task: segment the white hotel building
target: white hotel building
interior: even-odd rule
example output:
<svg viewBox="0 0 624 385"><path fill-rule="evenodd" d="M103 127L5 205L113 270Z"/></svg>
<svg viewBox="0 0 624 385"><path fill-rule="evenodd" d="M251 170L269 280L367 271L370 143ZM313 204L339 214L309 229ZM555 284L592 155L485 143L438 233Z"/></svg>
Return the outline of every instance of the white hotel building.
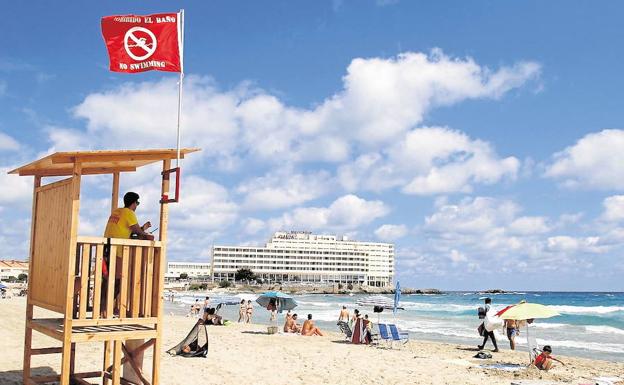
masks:
<svg viewBox="0 0 624 385"><path fill-rule="evenodd" d="M185 262L179 262L174 261L168 262L167 271L165 276L168 280L175 279L179 278L181 274L185 273L190 278L209 278L211 274L211 263Z"/></svg>
<svg viewBox="0 0 624 385"><path fill-rule="evenodd" d="M276 232L264 247L254 246L230 246L214 245L212 249L212 278L217 281L226 280L234 281L235 272L241 268L249 268L259 278L276 282L352 283L380 287L392 287L394 272L394 245L387 243L363 242L348 240L345 236L340 239L331 235L315 235L308 232Z"/></svg>

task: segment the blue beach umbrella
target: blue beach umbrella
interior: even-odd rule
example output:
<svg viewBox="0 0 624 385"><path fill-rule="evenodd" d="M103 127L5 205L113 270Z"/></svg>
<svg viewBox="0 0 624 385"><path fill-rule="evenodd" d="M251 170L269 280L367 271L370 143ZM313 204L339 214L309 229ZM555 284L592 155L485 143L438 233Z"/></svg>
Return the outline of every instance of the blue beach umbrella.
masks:
<svg viewBox="0 0 624 385"><path fill-rule="evenodd" d="M271 299L276 299L276 304L278 313L284 310L291 310L298 306L296 300L291 296L281 292L277 291L270 291L264 293L257 298L256 301L258 304L265 308L268 306Z"/></svg>
<svg viewBox="0 0 624 385"><path fill-rule="evenodd" d="M395 288L394 299L393 314L396 316L397 309L399 308L399 303L401 295L401 293L400 282L398 281L397 280Z"/></svg>

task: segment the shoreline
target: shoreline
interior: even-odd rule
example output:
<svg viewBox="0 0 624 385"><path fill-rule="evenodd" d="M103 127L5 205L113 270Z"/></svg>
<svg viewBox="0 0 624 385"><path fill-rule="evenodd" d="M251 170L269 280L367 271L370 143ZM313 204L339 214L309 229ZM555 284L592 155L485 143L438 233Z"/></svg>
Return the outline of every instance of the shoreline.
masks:
<svg viewBox="0 0 624 385"><path fill-rule="evenodd" d="M546 372L524 367L515 372L479 367L483 364L527 364L528 358L526 352L501 351L488 360L472 359L477 350L473 347L460 344L411 340L402 348L386 349L346 343L338 333L328 329L325 337L307 337L285 334L268 335L264 324L234 324L230 326L208 326L209 340L208 358L191 358L171 357L163 352L184 338L195 322L194 318L166 315L162 359L162 384L179 385L195 382L231 384L247 383L262 384L305 384L316 383L375 384L381 383L396 384L408 383L427 384L510 384L512 380L546 380L574 384L591 382L595 377L623 375L624 363L560 356L567 364ZM0 302L6 327L0 329L0 339L5 342L6 355L0 363L0 383L10 385L21 383L21 373L24 325L25 298L14 298ZM78 356L77 369L96 370L101 359L101 345L94 343L78 344ZM49 374L52 368L58 370L59 359L56 355L38 356L34 362L35 372ZM54 341L38 333L34 333L34 347L54 346ZM145 361L145 368L149 367L151 361L148 356Z"/></svg>

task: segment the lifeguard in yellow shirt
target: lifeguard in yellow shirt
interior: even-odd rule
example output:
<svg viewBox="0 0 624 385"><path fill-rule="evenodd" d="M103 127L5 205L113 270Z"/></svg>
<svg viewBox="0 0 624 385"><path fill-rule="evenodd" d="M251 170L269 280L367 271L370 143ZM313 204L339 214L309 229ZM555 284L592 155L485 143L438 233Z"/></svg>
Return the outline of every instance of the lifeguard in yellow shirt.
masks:
<svg viewBox="0 0 624 385"><path fill-rule="evenodd" d="M104 234L104 238L113 238L130 239L134 233L139 239L148 240L154 240L154 236L144 231L151 227L150 221L146 222L143 226L139 226L135 212L139 204L139 195L134 192L128 192L123 196L124 203L124 207L113 210L108 220ZM110 246L106 245L104 249L104 254L102 292L102 311L105 317L106 301L106 289L109 279L108 274L108 270L110 254ZM122 271L118 268L115 275L115 290L114 295L117 300L119 292L120 282ZM121 266L122 262L122 247L117 247L117 251L115 256L117 259L116 266Z"/></svg>
<svg viewBox="0 0 624 385"><path fill-rule="evenodd" d="M139 204L139 195L134 192L129 192L124 195L124 207L113 210L108 220L104 234L104 237L109 238L115 238L130 239L132 234L136 234L139 239L150 240L154 240L154 236L144 231L151 227L151 225L149 221L142 226L138 226L138 221L135 212Z"/></svg>

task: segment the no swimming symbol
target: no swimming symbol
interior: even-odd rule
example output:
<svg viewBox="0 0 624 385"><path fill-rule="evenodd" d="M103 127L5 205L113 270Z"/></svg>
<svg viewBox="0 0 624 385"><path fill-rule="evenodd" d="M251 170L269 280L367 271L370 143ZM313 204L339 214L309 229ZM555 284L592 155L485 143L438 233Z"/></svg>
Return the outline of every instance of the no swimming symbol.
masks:
<svg viewBox="0 0 624 385"><path fill-rule="evenodd" d="M146 59L153 55L157 47L157 41L155 36L149 29L142 27L133 27L126 32L124 39L124 46L127 53L131 58L137 61L141 61Z"/></svg>

